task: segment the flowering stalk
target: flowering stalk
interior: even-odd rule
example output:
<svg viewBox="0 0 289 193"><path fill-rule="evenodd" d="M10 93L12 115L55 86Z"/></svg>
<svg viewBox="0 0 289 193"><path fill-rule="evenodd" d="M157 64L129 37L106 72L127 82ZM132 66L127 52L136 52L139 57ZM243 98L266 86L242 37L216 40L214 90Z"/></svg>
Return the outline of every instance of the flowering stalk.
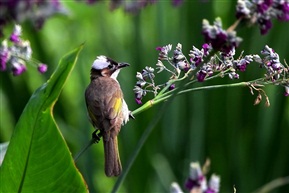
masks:
<svg viewBox="0 0 289 193"><path fill-rule="evenodd" d="M7 24L16 22L17 23L21 23L27 20L31 22L36 29L40 29L43 25L46 19L56 14L67 14L68 12L63 6L61 1L57 0L44 0L40 1L30 0L19 0L15 1L1 0L0 3L0 12L1 10L0 19L0 36L2 39L3 33L2 29L7 25Z"/></svg>
<svg viewBox="0 0 289 193"><path fill-rule="evenodd" d="M252 94L254 94L254 91L258 93L254 105L258 104L262 101L262 96L265 96L265 105L268 106L270 105L269 99L262 87L268 84L279 85L285 87L285 96L289 96L289 68L287 64L283 65L279 60L279 55L271 48L267 45L261 52L262 57L256 54L252 55L243 55L243 53L237 58L235 58L235 45L234 41L230 46L217 48L221 50L210 55L212 48L211 44L204 44L200 50L193 46L193 48L190 52L190 61L182 54L182 45L178 43L172 57L168 54L172 50L172 45L167 45L162 47L158 47L157 50L160 51L157 64L158 73L165 72L171 74L170 79L165 83L157 84L154 80L155 76L153 67L146 67L143 71L137 73L137 78L138 80L134 89L137 104L141 104L144 97L149 93L154 93L154 98L149 100L139 108L132 112L133 116L157 104L166 100L174 95L178 95L195 91L231 87L245 86L249 87ZM208 81L217 78L221 78L228 77L233 80L239 78L239 72L244 72L249 64L254 62L259 64L259 68L267 70L265 76L251 81L228 84L220 85L215 85L196 87L191 87L194 83ZM177 82L184 82L182 86L176 87ZM165 61L170 64L166 67L162 61Z"/></svg>
<svg viewBox="0 0 289 193"><path fill-rule="evenodd" d="M235 31L236 28L241 21L245 20L245 17L238 17L238 20L230 27L226 30L223 29L221 19L217 18L212 26L207 20L203 20L203 27L202 34L204 35L206 43L199 49L194 46L189 55L189 61L182 52L182 48L181 43L177 45L172 57L169 54L173 45L168 45L161 47L157 47L159 54L158 60L156 65L157 73L166 72L172 76L164 83L158 84L153 80L155 76L153 67L146 67L142 72L138 72L136 77L138 81L135 86L134 90L136 103L141 105L143 99L147 93L153 93L154 97L146 102L140 107L132 112L132 116L146 110L159 103L165 101L171 101L174 96L194 91L229 87L248 86L253 95L255 90L258 94L254 103L256 105L260 103L263 95L265 98L265 105L270 106L269 99L262 87L268 84L283 86L285 90L284 96L289 96L289 67L285 62L284 66L279 60L279 56L273 49L266 45L261 52L263 58L256 54L243 56L243 51L238 58L235 58L235 49L238 47L242 40ZM248 65L254 62L257 63L261 69L265 69L266 73L264 77L249 81L222 85L214 85L199 87L191 87L194 83L208 81L217 78L229 77L229 79L239 79L239 73L246 71ZM185 187L191 192L201 192L212 193L219 192L220 180L220 176L212 175L209 186L203 186L207 184L204 175L197 175L197 179L195 175L191 175ZM154 119L144 132L127 166L115 185L112 192L117 192L117 191L128 172L137 155L156 123L165 108L163 104L160 112ZM177 183L172 183L171 192L176 193L184 192ZM287 1L283 5L283 14L287 19ZM275 4L281 4L283 1L274 1ZM265 26L265 31L267 34L269 27ZM167 62L167 66L162 63ZM260 33L264 34L262 30L262 28ZM181 84L176 86L177 82Z"/></svg>
<svg viewBox="0 0 289 193"><path fill-rule="evenodd" d="M256 24L257 24L260 30L260 33L263 35L267 34L270 29L271 29L273 25L272 23L272 19L276 19L280 21L289 21L289 1L287 0L238 0L238 2L236 8L236 17L243 20L251 25Z"/></svg>
<svg viewBox="0 0 289 193"><path fill-rule="evenodd" d="M36 60L32 58L32 49L30 46L30 42L27 40L23 40L21 37L22 33L22 29L20 25L15 25L14 29L8 40L8 38L2 41L2 43L0 47L0 71L11 71L14 76L18 76L25 72L27 70L26 63L29 63L37 67L38 71L43 74L47 71L47 65L39 62Z"/></svg>

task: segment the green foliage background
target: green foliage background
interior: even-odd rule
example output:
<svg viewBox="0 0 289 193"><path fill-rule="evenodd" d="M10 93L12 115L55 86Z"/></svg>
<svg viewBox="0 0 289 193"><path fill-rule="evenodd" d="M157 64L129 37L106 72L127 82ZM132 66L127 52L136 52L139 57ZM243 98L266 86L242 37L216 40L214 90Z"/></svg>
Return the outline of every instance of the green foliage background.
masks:
<svg viewBox="0 0 289 193"><path fill-rule="evenodd" d="M237 192L251 192L268 182L276 178L289 175L289 140L289 99L283 96L283 87L265 87L272 106L266 108L262 102L259 106L252 106L256 96L251 95L248 88L233 88L191 93L177 97L168 105L165 112L160 112L160 105L138 115L124 127L119 135L119 146L122 163L125 167L140 137L151 120L159 113L163 113L162 118L146 142L121 188L121 192L167 192L173 180L183 185L189 173L189 162L194 161L204 162L207 157L211 159L211 171L221 176L221 192L233 192L233 184L237 188ZM101 54L109 56L116 60L131 63L130 67L122 71L119 77L129 109L133 110L139 107L134 101L133 87L136 81L135 74L146 66L155 66L158 54L154 47L171 44L183 43L183 53L188 53L192 45L199 47L204 43L201 34L202 19L207 18L211 23L217 16L221 17L225 28L229 27L235 20L234 14L236 1L187 1L177 8L173 7L169 1L161 1L144 9L138 15L125 14L121 8L111 12L107 2L90 5L73 1L62 1L71 13L67 16L58 16L47 20L42 30L36 32L28 22L23 26L24 37L30 40L34 53L34 57L49 65L49 71L43 76L30 66L28 72L18 77L13 77L9 74L1 73L0 85L1 107L0 142L9 141L16 123L32 93L49 78L63 55L85 41L85 46L73 71L54 109L54 116L73 155L74 155L90 140L93 129L87 118L84 96L84 91L89 82L89 74L92 63L96 56ZM288 37L289 23L274 22L273 29L265 36L261 36L257 27L248 28L242 27L237 32L244 40L237 51L239 54L243 49L245 54L258 53L267 44L279 54L281 61L288 58ZM102 143L93 146L80 158L77 165L88 185L90 192L110 192L117 178L107 178L104 173L104 160ZM246 72L240 74L240 80L250 80L263 75L264 71L253 65L249 66ZM225 78L213 82L217 84L233 82ZM276 192L289 192L288 185L276 190Z"/></svg>

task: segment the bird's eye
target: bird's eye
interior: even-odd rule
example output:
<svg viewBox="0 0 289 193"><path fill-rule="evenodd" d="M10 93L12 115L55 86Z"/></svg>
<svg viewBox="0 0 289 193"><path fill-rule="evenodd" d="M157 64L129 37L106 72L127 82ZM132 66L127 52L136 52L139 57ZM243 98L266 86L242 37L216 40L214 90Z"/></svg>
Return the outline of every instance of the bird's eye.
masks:
<svg viewBox="0 0 289 193"><path fill-rule="evenodd" d="M109 69L112 69L113 67L112 63L111 65L110 63L108 66Z"/></svg>

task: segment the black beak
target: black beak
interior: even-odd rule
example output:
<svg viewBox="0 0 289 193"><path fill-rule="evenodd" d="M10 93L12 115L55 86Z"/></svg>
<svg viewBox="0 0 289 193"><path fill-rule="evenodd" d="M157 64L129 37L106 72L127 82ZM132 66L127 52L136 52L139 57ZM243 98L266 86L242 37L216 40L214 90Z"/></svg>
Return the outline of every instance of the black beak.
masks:
<svg viewBox="0 0 289 193"><path fill-rule="evenodd" d="M130 65L131 64L125 63L118 63L118 68L117 66L118 69L126 67Z"/></svg>

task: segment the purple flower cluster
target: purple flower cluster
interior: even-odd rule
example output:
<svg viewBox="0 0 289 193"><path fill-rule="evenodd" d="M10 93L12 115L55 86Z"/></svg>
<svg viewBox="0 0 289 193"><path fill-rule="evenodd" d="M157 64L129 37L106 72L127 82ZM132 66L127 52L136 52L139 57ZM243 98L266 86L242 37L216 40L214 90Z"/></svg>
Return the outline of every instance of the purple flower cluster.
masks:
<svg viewBox="0 0 289 193"><path fill-rule="evenodd" d="M41 28L45 20L46 19L51 16L57 13L65 13L67 12L62 5L59 0L41 0L43 1L36 0L38 1L32 0L6 0L2 1L2 0L0 2L0 10L1 14L0 19L0 37L4 36L3 35L2 28L3 30L4 26L10 22L15 22L20 23L26 20L28 20L32 21L32 22L37 29Z"/></svg>
<svg viewBox="0 0 289 193"><path fill-rule="evenodd" d="M154 72L154 68L150 67L145 67L145 69L143 69L141 73L139 72L137 72L136 78L138 79L134 88L135 98L136 103L138 104L142 104L142 98L146 95L148 91L147 88L151 88L155 89L155 90L151 92L154 92L156 96L157 90L158 89L154 84L154 76L155 78Z"/></svg>
<svg viewBox="0 0 289 193"><path fill-rule="evenodd" d="M280 63L278 54L274 50L267 46L260 52L264 56L263 60L259 55L243 55L243 51L239 57L235 57L235 47L232 47L231 50L219 51L212 54L213 48L211 44L203 43L201 50L193 46L189 54L190 59L188 60L182 52L182 45L179 43L173 51L173 55L171 57L172 46L171 44L161 47L157 47L156 50L159 51L158 60L156 65L157 73L165 71L171 74L170 78L165 84L156 85L154 81L155 76L154 74L154 68L150 67L146 67L142 72L138 72L136 76L138 80L134 89L137 104L141 104L142 97L146 95L149 92L153 92L156 96L160 88L165 87L169 90L173 90L176 86L174 82L179 79L183 73L185 78L189 73L193 74L191 80L195 77L198 82L202 82L211 77L223 77L227 76L231 79L239 79L239 72L243 72L247 70L248 65L254 62L259 63L261 67L266 69L266 75L263 81L266 82L270 81L272 84L285 86L285 96L289 96L289 68L286 63L287 67ZM164 65L163 61L169 64L169 66Z"/></svg>
<svg viewBox="0 0 289 193"><path fill-rule="evenodd" d="M172 45L170 44L162 47L157 47L156 50L160 51L158 59L161 60L169 60L168 55L168 54L171 50L172 49Z"/></svg>
<svg viewBox="0 0 289 193"><path fill-rule="evenodd" d="M186 182L185 184L185 188L190 191L195 188L200 189L203 191L205 191L207 189L206 178L203 174L203 173L199 164L200 163L194 163L194 162L190 164L190 172L189 177Z"/></svg>
<svg viewBox="0 0 289 193"><path fill-rule="evenodd" d="M175 68L175 69L187 72L191 67L190 63L188 62L186 58L182 52L182 46L181 44L177 44L175 51L174 49L174 53L171 63L172 61L172 63ZM161 52L160 53L161 55Z"/></svg>
<svg viewBox="0 0 289 193"><path fill-rule="evenodd" d="M242 40L241 38L236 36L236 31L230 30L224 30L222 27L222 22L220 18L216 18L213 25L210 25L209 21L205 19L203 20L202 29L202 33L205 39L205 42L211 45L215 50L224 52L228 53L233 49L237 48Z"/></svg>
<svg viewBox="0 0 289 193"><path fill-rule="evenodd" d="M235 52L235 48L234 48L229 52L228 53L224 52L219 52L219 55L215 55L209 58L206 57L210 54L209 50L206 54L206 49L204 49L204 47L208 47L208 44L204 44L202 50L200 51L196 48L193 45L193 52L191 49L189 56L191 57L191 61L193 61L192 58L197 58L199 62L195 63L197 68L199 65L199 69L196 73L196 77L199 82L203 82L206 78L211 76L215 73L225 72L224 73L223 75L227 74L228 75L230 79L238 79L239 75L235 72L238 71L245 71L247 66L252 60L251 61L252 56L248 55L243 58L238 59L234 59Z"/></svg>
<svg viewBox="0 0 289 193"><path fill-rule="evenodd" d="M185 184L185 188L190 192L207 193L218 193L220 188L220 177L214 174L211 176L209 181L207 184L207 180L205 175L200 166L198 162L192 162L190 165L190 171L189 176ZM179 193L183 192L177 183L173 182L171 188L171 193Z"/></svg>
<svg viewBox="0 0 289 193"><path fill-rule="evenodd" d="M265 56L263 59L262 64L261 62L262 67L266 68L267 73L267 77L272 81L278 80L281 76L282 77L284 71L286 71L286 68L280 63L279 56L273 49L266 45L264 49L261 52L261 54Z"/></svg>
<svg viewBox="0 0 289 193"><path fill-rule="evenodd" d="M174 51L174 55L170 58L169 53L172 49L172 45L170 44L162 47L157 47L156 50L159 51L158 61L156 65L156 69L158 69L158 73L165 71L169 72L172 76L171 75L171 79L175 79L179 76L181 71L187 72L188 70L192 68L191 64L187 61L186 57L183 55L182 50L182 45L180 44L177 45L175 50ZM175 88L175 84L172 84L168 82L165 83L160 85L156 85L154 81L155 76L154 73L154 68L150 67L144 67L146 68L141 71L143 72L137 72L136 76L137 80L136 84L133 90L134 90L135 96L135 100L137 104L142 104L142 99L147 93L148 92L152 92L156 96L158 92L158 90L162 87L168 87L168 90L174 90ZM168 61L171 66L172 70L171 70L164 65L162 61Z"/></svg>
<svg viewBox="0 0 289 193"><path fill-rule="evenodd" d="M253 24L257 23L259 25L260 31L262 35L266 34L272 27L272 18L276 18L280 21L288 21L289 19L289 1L287 0L238 0L238 2L236 8L236 16L238 19L241 18L246 20Z"/></svg>
<svg viewBox="0 0 289 193"><path fill-rule="evenodd" d="M0 71L2 71L11 70L13 75L16 76L20 75L26 71L27 69L26 65L26 61L30 61L31 60L32 52L29 41L22 40L21 35L21 26L19 25L15 25L14 29L11 35L10 36L9 40L6 39L2 41L2 43L0 47ZM43 73L47 71L47 65L40 63L41 64L37 64L38 72Z"/></svg>
<svg viewBox="0 0 289 193"><path fill-rule="evenodd" d="M259 64L260 62L260 66L266 69L266 79L274 83L281 80L281 84L285 87L285 91L284 95L287 96L289 96L289 65L285 66L282 64L281 63L279 59L279 56L273 49L266 45L264 49L261 52L262 55L264 55L264 59L258 58L256 60Z"/></svg>

